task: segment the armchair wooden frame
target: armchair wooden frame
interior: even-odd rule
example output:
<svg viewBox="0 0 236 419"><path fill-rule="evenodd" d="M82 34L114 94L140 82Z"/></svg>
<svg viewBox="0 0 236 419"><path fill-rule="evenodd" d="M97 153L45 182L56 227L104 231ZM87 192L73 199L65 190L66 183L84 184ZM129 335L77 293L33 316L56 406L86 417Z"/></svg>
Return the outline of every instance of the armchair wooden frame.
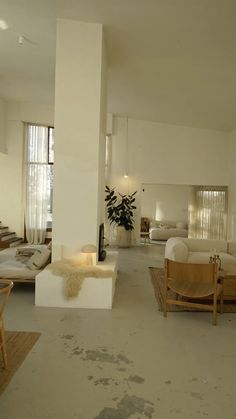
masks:
<svg viewBox="0 0 236 419"><path fill-rule="evenodd" d="M163 313L166 318L167 316L167 308L169 304L194 308L204 309L213 313L213 325L217 325L217 306L218 298L220 298L220 312L223 313L223 284L219 283L218 266L217 264L197 264L177 262L165 258L165 278L164 285L163 308ZM168 290L172 290L175 294L177 298L168 298ZM206 298L213 301L212 303L204 302ZM199 303L195 301L199 299Z"/></svg>
<svg viewBox="0 0 236 419"><path fill-rule="evenodd" d="M4 280L0 279L0 285L3 285L3 288L0 288L0 298L1 296L0 305L0 348L2 353L3 361L4 368L6 369L8 364L7 359L7 353L6 348L5 337L3 319L3 313L10 293L13 286L13 282L10 280Z"/></svg>

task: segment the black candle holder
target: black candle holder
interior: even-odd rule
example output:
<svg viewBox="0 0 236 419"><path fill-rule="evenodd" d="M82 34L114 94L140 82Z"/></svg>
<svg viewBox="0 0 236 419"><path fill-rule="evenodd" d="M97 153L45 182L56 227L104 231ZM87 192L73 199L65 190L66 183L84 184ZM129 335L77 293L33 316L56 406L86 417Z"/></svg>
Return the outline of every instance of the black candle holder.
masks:
<svg viewBox="0 0 236 419"><path fill-rule="evenodd" d="M221 269L221 260L219 254L215 254L212 256L210 256L209 261L209 263L217 263L219 265L219 269Z"/></svg>

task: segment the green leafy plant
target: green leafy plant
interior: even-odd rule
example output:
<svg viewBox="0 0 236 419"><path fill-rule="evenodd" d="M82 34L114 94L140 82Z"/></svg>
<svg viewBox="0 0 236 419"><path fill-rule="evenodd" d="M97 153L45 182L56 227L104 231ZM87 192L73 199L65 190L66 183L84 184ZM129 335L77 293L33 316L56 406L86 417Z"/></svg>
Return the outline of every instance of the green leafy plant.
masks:
<svg viewBox="0 0 236 419"><path fill-rule="evenodd" d="M106 202L107 214L111 224L113 223L119 226L123 226L127 230L134 230L134 210L136 209L135 202L135 195L137 192L136 190L133 194L123 195L119 193L115 193L115 188L110 189L107 185L105 189L106 196L105 200Z"/></svg>

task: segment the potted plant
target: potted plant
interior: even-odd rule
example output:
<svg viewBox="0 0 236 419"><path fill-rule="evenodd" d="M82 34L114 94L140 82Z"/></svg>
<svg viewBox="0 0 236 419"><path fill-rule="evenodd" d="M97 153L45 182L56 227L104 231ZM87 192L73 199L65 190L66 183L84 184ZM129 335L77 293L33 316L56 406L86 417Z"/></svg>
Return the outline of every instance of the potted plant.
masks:
<svg viewBox="0 0 236 419"><path fill-rule="evenodd" d="M111 189L107 185L105 189L106 199L105 197L107 212L107 216L111 224L115 224L117 227L117 244L121 247L127 247L131 245L131 232L134 228L134 210L136 209L135 202L135 195L137 191L131 194L124 195L120 193L115 193L115 188Z"/></svg>

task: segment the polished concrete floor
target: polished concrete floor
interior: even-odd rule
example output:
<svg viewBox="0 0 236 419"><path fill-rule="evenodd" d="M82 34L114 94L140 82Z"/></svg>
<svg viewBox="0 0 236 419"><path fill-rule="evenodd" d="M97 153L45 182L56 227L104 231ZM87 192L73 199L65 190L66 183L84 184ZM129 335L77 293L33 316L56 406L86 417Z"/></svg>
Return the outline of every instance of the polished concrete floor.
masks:
<svg viewBox="0 0 236 419"><path fill-rule="evenodd" d="M211 315L207 313L170 313L165 320L157 307L148 272L148 266L162 266L164 247L155 245L144 245L120 251L119 260L119 273L113 310L47 309L34 307L34 288L24 285L15 287L7 307L5 327L9 330L39 331L42 335L0 398L0 419L171 419L193 419L206 418L211 419L236 418L236 314L224 314L219 317L219 325L215 327L211 325Z"/></svg>

